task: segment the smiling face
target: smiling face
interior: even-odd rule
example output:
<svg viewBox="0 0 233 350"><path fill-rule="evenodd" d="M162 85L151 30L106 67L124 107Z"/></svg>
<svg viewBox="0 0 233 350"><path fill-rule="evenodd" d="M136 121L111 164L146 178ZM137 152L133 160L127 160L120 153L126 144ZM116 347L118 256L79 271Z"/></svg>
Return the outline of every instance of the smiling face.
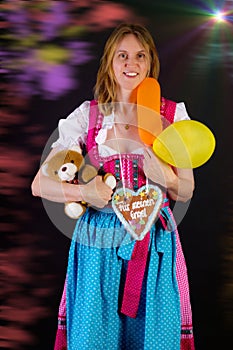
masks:
<svg viewBox="0 0 233 350"><path fill-rule="evenodd" d="M126 34L123 38L119 43L116 48L114 55L112 64L113 70L117 84L118 92L117 90L118 99L124 99L124 96L128 96L144 79L147 75L150 69L150 61L149 50L144 47L136 37L134 34Z"/></svg>

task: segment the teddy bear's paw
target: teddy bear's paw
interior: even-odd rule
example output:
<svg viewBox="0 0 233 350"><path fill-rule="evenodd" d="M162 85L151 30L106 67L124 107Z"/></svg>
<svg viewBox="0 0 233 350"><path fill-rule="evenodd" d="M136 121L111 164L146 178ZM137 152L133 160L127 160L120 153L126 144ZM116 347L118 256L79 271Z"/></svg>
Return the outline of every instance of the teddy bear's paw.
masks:
<svg viewBox="0 0 233 350"><path fill-rule="evenodd" d="M103 180L105 184L109 186L112 190L113 189L116 187L116 180L114 176L110 173L106 173L104 176Z"/></svg>
<svg viewBox="0 0 233 350"><path fill-rule="evenodd" d="M86 209L87 208L83 205L79 203L73 202L69 202L71 203L66 203L65 206L64 210L67 216L73 219L77 219L82 215L83 215Z"/></svg>

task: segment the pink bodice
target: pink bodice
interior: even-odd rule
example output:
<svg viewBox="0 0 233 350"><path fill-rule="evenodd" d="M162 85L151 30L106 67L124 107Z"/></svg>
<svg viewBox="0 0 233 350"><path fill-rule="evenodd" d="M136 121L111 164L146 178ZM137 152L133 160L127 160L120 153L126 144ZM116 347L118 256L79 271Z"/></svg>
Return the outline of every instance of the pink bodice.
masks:
<svg viewBox="0 0 233 350"><path fill-rule="evenodd" d="M144 158L142 154L120 154L122 155L117 154L105 157L100 156L98 150L98 146L95 139L99 132L102 127L103 119L103 115L99 112L97 100L92 100L90 106L89 126L87 138L87 149L88 155L92 164L98 169L102 169L105 173L107 172L111 173L116 177L117 181L124 179L124 185L129 188L136 190L145 184L146 180L143 170L143 158ZM161 109L160 113L167 119L169 123L172 123L174 119L176 104L175 102L162 98Z"/></svg>

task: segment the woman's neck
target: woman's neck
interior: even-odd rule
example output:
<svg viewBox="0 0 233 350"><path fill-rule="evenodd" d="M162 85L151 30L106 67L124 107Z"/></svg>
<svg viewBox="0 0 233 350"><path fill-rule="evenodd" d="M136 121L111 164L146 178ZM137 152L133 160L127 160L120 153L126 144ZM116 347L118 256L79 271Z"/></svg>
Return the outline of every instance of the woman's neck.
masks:
<svg viewBox="0 0 233 350"><path fill-rule="evenodd" d="M137 100L136 89L134 90L123 90L121 89L117 94L117 100L118 102L129 103L135 103L136 105Z"/></svg>

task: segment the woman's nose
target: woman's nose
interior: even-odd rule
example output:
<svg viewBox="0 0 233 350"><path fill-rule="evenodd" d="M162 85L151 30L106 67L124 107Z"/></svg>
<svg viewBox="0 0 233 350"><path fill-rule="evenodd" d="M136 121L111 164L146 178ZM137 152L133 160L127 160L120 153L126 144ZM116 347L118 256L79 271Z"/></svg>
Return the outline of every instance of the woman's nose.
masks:
<svg viewBox="0 0 233 350"><path fill-rule="evenodd" d="M134 57L128 57L125 63L127 67L128 66L135 66L136 65L136 61Z"/></svg>

